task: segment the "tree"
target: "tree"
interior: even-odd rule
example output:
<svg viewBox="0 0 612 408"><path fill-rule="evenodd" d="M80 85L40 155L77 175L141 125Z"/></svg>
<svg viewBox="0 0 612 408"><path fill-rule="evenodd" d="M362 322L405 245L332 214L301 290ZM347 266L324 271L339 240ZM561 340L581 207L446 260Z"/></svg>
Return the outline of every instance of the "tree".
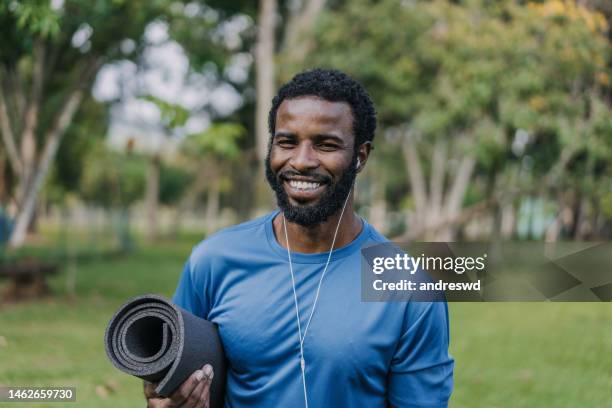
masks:
<svg viewBox="0 0 612 408"><path fill-rule="evenodd" d="M368 1L351 2L335 12L326 14L317 28L315 49L302 64L326 65L345 70L363 82L375 99L383 132L394 133L404 154L414 209L409 220L410 233L406 237L423 236L430 239L452 240L455 235L454 221L459 220L470 181L478 171L489 176L488 184L497 188L506 167L523 161L510 150L514 140L521 131L529 135L533 148L536 140L554 140L561 150L552 153L559 163L545 162L542 171L564 170L570 158L604 135L595 128L601 127L603 105L599 104L609 50L605 40L605 19L580 5L559 2L563 8L532 4L472 2L400 2L387 0L373 4ZM490 190L483 195L494 202L498 198ZM547 150L547 143L538 143L537 153Z"/></svg>
<svg viewBox="0 0 612 408"><path fill-rule="evenodd" d="M237 89L244 101L241 111L229 119L240 122L252 137L243 144L245 162L256 171L249 170L254 182L245 190L250 194L254 189L255 200L254 207L268 206L272 197L264 178L263 165L269 141L268 116L273 96L279 80L285 80L288 73L277 70L278 61L282 62L304 56L311 47L310 35L311 30L325 6L326 0L262 0L258 2L241 0L235 1L214 1L198 2L199 8L193 7L193 14L187 18L173 22L172 35L184 48L194 67L198 69L204 67ZM249 52L254 62L249 68L249 80L238 83L223 71L232 64L233 57ZM243 25L236 22L249 21L250 25L239 32L240 41L228 38L228 33L236 34L236 26ZM230 47L226 45L231 43L236 43Z"/></svg>
<svg viewBox="0 0 612 408"><path fill-rule="evenodd" d="M0 129L16 186L12 195L12 201L15 205L15 226L9 243L14 247L21 246L35 209L38 195L46 179L63 137L84 99L89 97L88 91L100 67L106 62L134 54L145 27L150 21L163 14L169 2L158 0L152 1L99 0L95 1L67 0L62 3L38 0L3 2L0 6L0 31L7 47L0 49Z"/></svg>
<svg viewBox="0 0 612 408"><path fill-rule="evenodd" d="M187 136L181 146L181 152L183 156L190 165L193 181L181 201L177 209L175 227L179 228L181 215L186 209L194 207L199 197L205 192L207 193L206 218L213 230L219 217L221 193L226 190L231 181L231 166L238 165L237 160L241 154L239 142L246 132L245 128L240 124L228 122L220 122L214 124L205 131Z"/></svg>
<svg viewBox="0 0 612 408"><path fill-rule="evenodd" d="M160 182L162 166L162 155L165 144L162 142L160 146L153 151L149 153L149 162L146 185L145 202L147 217L147 238L152 241L156 239L158 234L158 208L160 197ZM152 96L147 96L144 100L154 103L161 112L161 123L163 130L165 141L174 135L175 136L176 131L185 125L189 117L189 111L185 108L177 104L171 103Z"/></svg>
<svg viewBox="0 0 612 408"><path fill-rule="evenodd" d="M141 199L144 193L147 167L147 157L130 153L127 159L126 154L108 149L101 143L97 143L93 149L88 152L87 157L88 164L85 168L79 186L80 196L85 202L95 204L106 209L116 208L121 209L127 208L132 204Z"/></svg>

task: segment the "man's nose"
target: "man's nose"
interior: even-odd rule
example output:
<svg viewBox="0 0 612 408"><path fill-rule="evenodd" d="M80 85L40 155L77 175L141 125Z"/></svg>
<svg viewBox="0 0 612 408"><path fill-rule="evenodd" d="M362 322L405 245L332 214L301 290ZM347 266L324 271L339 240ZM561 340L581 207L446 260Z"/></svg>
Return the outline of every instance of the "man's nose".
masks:
<svg viewBox="0 0 612 408"><path fill-rule="evenodd" d="M319 166L319 162L315 151L310 143L301 143L298 147L294 152L295 152L290 162L291 166L296 170L301 172L314 169Z"/></svg>

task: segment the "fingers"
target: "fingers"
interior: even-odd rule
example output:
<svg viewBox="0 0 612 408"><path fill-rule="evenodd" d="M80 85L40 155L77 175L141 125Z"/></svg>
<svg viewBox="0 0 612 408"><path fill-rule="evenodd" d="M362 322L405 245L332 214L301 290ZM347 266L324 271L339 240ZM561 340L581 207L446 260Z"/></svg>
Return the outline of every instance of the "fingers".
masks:
<svg viewBox="0 0 612 408"><path fill-rule="evenodd" d="M172 407L169 399L161 397L155 390L156 384L150 382L145 380L143 384L145 397L147 400L147 408L168 408Z"/></svg>
<svg viewBox="0 0 612 408"><path fill-rule="evenodd" d="M145 380L143 384L144 388L143 387L145 397L146 399L155 398L159 397L155 390L155 384Z"/></svg>
<svg viewBox="0 0 612 408"><path fill-rule="evenodd" d="M205 375L203 379L194 390L189 397L188 401L186 402L185 407L192 408L209 408L209 401L210 389L214 374L211 365L205 365L202 370Z"/></svg>
<svg viewBox="0 0 612 408"><path fill-rule="evenodd" d="M147 399L147 408L173 408L177 407L190 408L209 408L210 388L214 374L213 370L211 365L207 364L200 370L195 371L174 393L167 398L160 397L155 391L155 384L145 381L144 384L144 392Z"/></svg>
<svg viewBox="0 0 612 408"><path fill-rule="evenodd" d="M214 371L213 371L211 366L207 366L210 367L210 368L208 376L208 380L201 393L200 396L198 403L199 403L199 407L209 408L210 402L210 390L214 375ZM206 372L206 368L205 366L205 370Z"/></svg>
<svg viewBox="0 0 612 408"><path fill-rule="evenodd" d="M208 383L206 387L204 387L200 401L202 402L202 406L205 408L209 408L210 404L210 387L212 383L213 377L215 376L215 372L213 371L211 366L210 370L210 374L208 377Z"/></svg>
<svg viewBox="0 0 612 408"><path fill-rule="evenodd" d="M206 405L200 400L203 392L210 387L210 381L209 376L212 372L212 366L207 364L200 370L195 371L173 394L169 396L169 399L172 404L169 406L179 406L187 408L193 408L205 406L208 406L208 398L206 398ZM197 392L194 391L200 386Z"/></svg>
<svg viewBox="0 0 612 408"><path fill-rule="evenodd" d="M182 385L169 396L169 398L176 406L180 406L186 402L193 391L197 386L204 378L204 372L201 370L196 370Z"/></svg>
<svg viewBox="0 0 612 408"><path fill-rule="evenodd" d="M152 398L147 400L147 408L171 408L176 406L172 405L171 406L171 401L167 398Z"/></svg>

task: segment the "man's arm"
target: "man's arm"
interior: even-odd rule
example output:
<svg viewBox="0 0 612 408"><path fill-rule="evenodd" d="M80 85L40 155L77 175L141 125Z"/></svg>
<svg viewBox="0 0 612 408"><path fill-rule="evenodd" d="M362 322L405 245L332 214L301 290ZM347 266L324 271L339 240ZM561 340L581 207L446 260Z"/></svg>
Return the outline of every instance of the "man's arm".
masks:
<svg viewBox="0 0 612 408"><path fill-rule="evenodd" d="M176 390L167 398L162 397L155 392L155 384L144 380L144 393L147 403L147 408L172 408L176 407L189 408L209 408L210 388L214 374L212 366L206 364L202 369L196 371Z"/></svg>
<svg viewBox="0 0 612 408"><path fill-rule="evenodd" d="M446 302L410 302L407 306L403 331L394 354L389 371L387 395L389 405L404 408L428 407L433 408L446 408L452 391L454 361L448 353L449 337L448 311Z"/></svg>

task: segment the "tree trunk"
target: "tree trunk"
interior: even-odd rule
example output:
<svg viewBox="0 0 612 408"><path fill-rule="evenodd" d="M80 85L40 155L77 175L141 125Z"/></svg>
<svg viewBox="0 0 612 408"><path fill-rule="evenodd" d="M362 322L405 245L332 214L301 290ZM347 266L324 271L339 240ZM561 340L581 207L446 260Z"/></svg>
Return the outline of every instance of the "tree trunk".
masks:
<svg viewBox="0 0 612 408"><path fill-rule="evenodd" d="M41 39L34 42L33 59L34 65L31 92L24 116L24 129L21 138L21 152L22 172L17 191L17 198L19 203L22 202L30 184L35 170L36 154L36 130L38 123L41 98L44 76L44 69L45 49Z"/></svg>
<svg viewBox="0 0 612 408"><path fill-rule="evenodd" d="M456 219L461 209L464 197L475 166L475 158L468 156L462 157L458 168L453 172L454 176L449 190L445 193L445 176L448 171L447 146L445 141L438 141L434 145L431 161L431 169L429 185L429 190L422 168L414 133L409 130L404 135L402 146L405 161L416 211L411 216L409 225L410 231L406 235L423 237L430 240L439 241L453 241L456 228L454 223L441 224L440 219Z"/></svg>
<svg viewBox="0 0 612 408"><path fill-rule="evenodd" d="M458 213L460 209L475 166L475 158L468 156L464 156L461 161L448 197L446 205L446 212L452 216Z"/></svg>
<svg viewBox="0 0 612 408"><path fill-rule="evenodd" d="M515 210L515 205L511 202L503 206L502 215L502 229L501 233L503 239L507 240L511 238L514 233L515 225L516 221Z"/></svg>
<svg viewBox="0 0 612 408"><path fill-rule="evenodd" d="M257 150L258 160L263 161L267 153L267 149L269 136L268 127L268 114L271 107L271 102L274 95L274 78L275 66L274 62L275 44L275 21L277 10L277 5L276 0L261 0L259 12L259 28L256 47L256 91L257 95L256 108L256 128Z"/></svg>
<svg viewBox="0 0 612 408"><path fill-rule="evenodd" d="M456 172L455 178L450 190L447 195L444 212L446 217L451 219L457 216L460 212L463 202L475 165L475 159L469 156L465 156L461 159L459 167ZM436 235L436 239L442 241L453 241L455 238L456 228L450 226L439 231Z"/></svg>
<svg viewBox="0 0 612 408"><path fill-rule="evenodd" d="M218 178L214 177L211 181L207 194L206 214L205 217L208 229L207 234L215 230L219 227L218 223L219 219L220 197L220 187Z"/></svg>
<svg viewBox="0 0 612 408"><path fill-rule="evenodd" d="M150 159L149 163L146 188L146 217L147 219L146 234L148 240L153 241L157 239L158 235L158 213L159 193L159 189L161 165L161 160L159 154L154 154Z"/></svg>
<svg viewBox="0 0 612 408"><path fill-rule="evenodd" d="M405 133L402 145L404 156L410 182L411 190L415 205L415 216L411 218L413 221L409 228L419 230L423 228L424 221L421 217L426 213L427 197L425 181L417 149L417 144L411 131Z"/></svg>
<svg viewBox="0 0 612 408"><path fill-rule="evenodd" d="M370 187L370 203L366 204L370 206L369 221L378 231L380 231L386 234L388 221L387 214L388 212L387 207L387 203L385 199L385 188L387 181L384 176L384 172L380 172L380 176L376 177L376 180L368 184Z"/></svg>
<svg viewBox="0 0 612 408"><path fill-rule="evenodd" d="M83 90L79 87L73 91L63 106L56 122L45 138L46 142L37 169L33 174L32 181L29 185L24 195L23 201L19 203L19 207L15 221L15 225L10 240L10 246L14 248L22 246L25 240L27 230L32 218L36 203L38 194L46 178L60 143L62 137L73 118L83 98Z"/></svg>
<svg viewBox="0 0 612 408"><path fill-rule="evenodd" d="M171 235L176 237L181 230L183 214L187 211L193 212L196 206L197 200L204 190L206 185L211 179L206 165L201 165L197 172L195 180L192 182L187 191L183 196L178 205L175 206L174 221L171 227ZM202 162L206 163L210 161L205 157Z"/></svg>
<svg viewBox="0 0 612 408"><path fill-rule="evenodd" d="M500 202L495 199L492 204L491 212L492 218L492 223L490 235L490 243L488 251L491 255L492 259L498 260L501 255L502 241L503 243L502 234L502 206Z"/></svg>
<svg viewBox="0 0 612 408"><path fill-rule="evenodd" d="M51 129L41 139L45 145L40 152L38 163L34 161L31 165L32 169L27 170L31 175L29 182L22 176L20 183L23 189L17 201L17 213L15 217L15 224L8 244L14 248L22 246L26 237L26 233L34 212L39 192L43 186L52 164L63 136L74 117L82 101L86 87L91 84L94 76L105 60L101 56L93 56L84 64L82 70L67 98L58 111ZM22 163L22 174L26 172L24 163ZM33 97L37 94L33 91ZM35 131L36 126L32 126ZM37 75L35 67L35 75Z"/></svg>
<svg viewBox="0 0 612 408"><path fill-rule="evenodd" d="M5 165L6 161L5 156L3 152L0 152L0 214L1 216L3 212L2 203L6 202L6 198L7 196L6 192L5 173Z"/></svg>
<svg viewBox="0 0 612 408"><path fill-rule="evenodd" d="M587 221L588 205L588 199L581 193L579 205L577 209L576 214L575 228L573 238L576 241L580 241L584 240Z"/></svg>
<svg viewBox="0 0 612 408"><path fill-rule="evenodd" d="M6 103L6 99L4 96L4 89L0 86L0 130L2 134L2 138L8 158L14 173L18 175L22 174L22 166L21 159L18 153L15 140L15 136L11 124ZM0 78L1 81L4 78Z"/></svg>
<svg viewBox="0 0 612 408"><path fill-rule="evenodd" d="M258 24L258 33L255 53L256 63L256 115L255 119L256 131L256 147L257 163L255 175L256 192L256 207L270 205L270 197L268 188L265 181L263 164L267 154L269 137L268 124L268 118L275 87L275 23L277 11L277 0L260 0Z"/></svg>
<svg viewBox="0 0 612 408"><path fill-rule="evenodd" d="M430 203L427 207L428 211L428 215L426 218L426 225L428 225L440 217L442 210L444 188L447 157L446 142L438 140L435 144L431 164L430 189Z"/></svg>
<svg viewBox="0 0 612 408"><path fill-rule="evenodd" d="M288 60L294 62L299 61L303 61L308 54L311 43L305 36L309 30L311 30L316 22L317 18L325 7L326 0L304 0L303 5L299 10L291 14L288 21L285 26L285 34L283 44L283 48Z"/></svg>

